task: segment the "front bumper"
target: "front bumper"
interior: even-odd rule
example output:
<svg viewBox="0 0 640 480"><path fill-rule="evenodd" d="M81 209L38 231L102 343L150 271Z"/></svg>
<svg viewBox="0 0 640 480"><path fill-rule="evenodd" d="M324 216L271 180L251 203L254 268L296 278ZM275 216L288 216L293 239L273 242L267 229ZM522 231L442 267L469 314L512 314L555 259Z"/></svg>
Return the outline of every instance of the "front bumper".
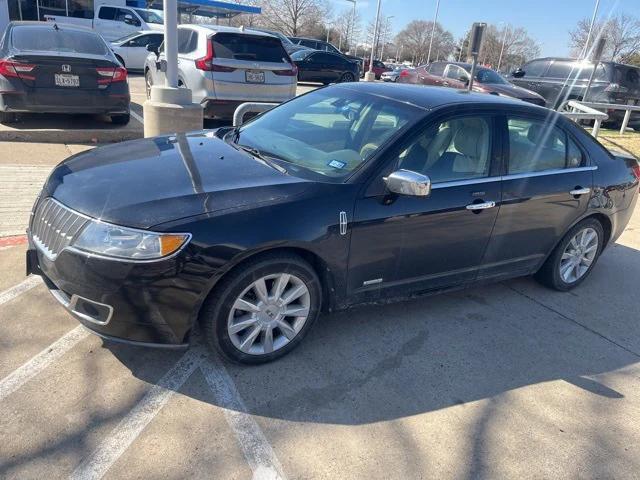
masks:
<svg viewBox="0 0 640 480"><path fill-rule="evenodd" d="M88 255L68 249L61 252L55 260L51 260L37 248L28 231L29 247L27 254L27 274L40 275L56 300L83 325L98 335L111 340L147 346L178 348L188 345L190 332L206 293L206 279L188 273L187 259L190 255L186 250L169 259L148 263L140 263L116 261Z"/></svg>

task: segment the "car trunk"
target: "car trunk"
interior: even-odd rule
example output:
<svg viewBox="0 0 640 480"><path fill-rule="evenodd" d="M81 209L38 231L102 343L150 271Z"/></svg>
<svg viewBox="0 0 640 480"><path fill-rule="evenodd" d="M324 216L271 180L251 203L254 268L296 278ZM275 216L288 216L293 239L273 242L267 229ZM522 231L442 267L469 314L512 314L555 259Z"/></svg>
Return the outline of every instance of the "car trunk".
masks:
<svg viewBox="0 0 640 480"><path fill-rule="evenodd" d="M116 68L113 63L103 58L83 58L45 54L32 53L13 56L11 60L35 66L36 67L27 73L18 73L19 78L26 86L38 89L46 89L66 91L78 91L95 90L105 88L109 83L109 78L98 74L98 68ZM100 79L104 83L97 83Z"/></svg>
<svg viewBox="0 0 640 480"><path fill-rule="evenodd" d="M616 103L621 103L635 105L640 105L640 68L624 65L614 65L613 67L614 73L612 81L619 87L613 87L613 96Z"/></svg>

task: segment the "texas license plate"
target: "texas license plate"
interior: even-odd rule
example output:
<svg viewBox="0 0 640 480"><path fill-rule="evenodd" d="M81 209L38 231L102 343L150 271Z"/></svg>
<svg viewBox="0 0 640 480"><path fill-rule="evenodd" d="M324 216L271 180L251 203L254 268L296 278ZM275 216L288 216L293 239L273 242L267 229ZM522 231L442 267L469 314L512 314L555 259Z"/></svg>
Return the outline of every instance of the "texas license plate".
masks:
<svg viewBox="0 0 640 480"><path fill-rule="evenodd" d="M247 83L264 83L265 81L265 73L261 71L246 71L245 74L245 78Z"/></svg>
<svg viewBox="0 0 640 480"><path fill-rule="evenodd" d="M54 80L56 86L67 87L79 87L79 76L75 75L65 74L55 74Z"/></svg>

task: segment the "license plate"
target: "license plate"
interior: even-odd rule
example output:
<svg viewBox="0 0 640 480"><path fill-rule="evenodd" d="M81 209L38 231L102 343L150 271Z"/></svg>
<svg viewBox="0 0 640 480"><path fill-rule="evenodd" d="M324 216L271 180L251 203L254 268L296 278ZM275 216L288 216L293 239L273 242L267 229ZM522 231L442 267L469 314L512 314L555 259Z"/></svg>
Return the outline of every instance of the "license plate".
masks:
<svg viewBox="0 0 640 480"><path fill-rule="evenodd" d="M256 72L254 71L246 71L245 74L245 78L247 83L264 83L265 81L265 73L261 71Z"/></svg>
<svg viewBox="0 0 640 480"><path fill-rule="evenodd" d="M56 86L67 87L79 87L79 76L75 75L65 74L55 74L55 78L54 78Z"/></svg>

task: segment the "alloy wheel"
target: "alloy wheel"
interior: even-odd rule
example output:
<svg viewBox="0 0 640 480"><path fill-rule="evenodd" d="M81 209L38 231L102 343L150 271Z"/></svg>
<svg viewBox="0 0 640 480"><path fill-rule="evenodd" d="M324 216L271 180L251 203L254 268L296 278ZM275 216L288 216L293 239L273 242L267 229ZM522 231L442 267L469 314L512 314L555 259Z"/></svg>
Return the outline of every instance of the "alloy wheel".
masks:
<svg viewBox="0 0 640 480"><path fill-rule="evenodd" d="M292 341L302 329L307 321L310 312L311 300L309 290L305 283L295 275L284 273L276 273L259 278L249 285L234 301L227 320L227 332L232 343L241 352L252 355L265 355L277 351Z"/></svg>
<svg viewBox="0 0 640 480"><path fill-rule="evenodd" d="M598 234L595 229L588 227L577 232L567 245L562 255L559 266L559 270L560 276L564 282L570 284L576 282L586 274L596 257L599 244Z"/></svg>

